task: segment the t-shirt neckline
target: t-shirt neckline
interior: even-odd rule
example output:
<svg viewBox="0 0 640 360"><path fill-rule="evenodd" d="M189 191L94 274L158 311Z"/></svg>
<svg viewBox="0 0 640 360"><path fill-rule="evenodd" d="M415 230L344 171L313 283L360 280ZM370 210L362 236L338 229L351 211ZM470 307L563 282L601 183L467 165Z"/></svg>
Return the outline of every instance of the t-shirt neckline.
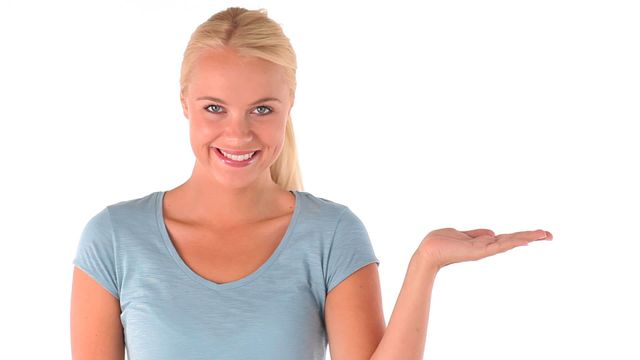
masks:
<svg viewBox="0 0 640 360"><path fill-rule="evenodd" d="M217 290L236 288L247 284L256 279L261 275L272 265L282 252L291 237L299 217L301 204L301 194L295 190L289 190L295 197L295 207L287 229L279 244L269 258L260 267L250 274L237 280L220 284L212 281L203 277L191 269L180 256L170 238L164 221L163 212L163 200L165 191L157 191L155 194L155 214L159 231L163 242L171 256L175 261L178 267L188 276L196 282L209 288Z"/></svg>

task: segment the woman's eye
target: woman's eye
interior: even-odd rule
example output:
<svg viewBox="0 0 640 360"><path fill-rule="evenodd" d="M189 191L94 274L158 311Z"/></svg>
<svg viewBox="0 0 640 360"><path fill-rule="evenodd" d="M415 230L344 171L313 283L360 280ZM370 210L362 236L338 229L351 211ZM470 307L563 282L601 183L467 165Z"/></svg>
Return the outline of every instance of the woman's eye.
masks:
<svg viewBox="0 0 640 360"><path fill-rule="evenodd" d="M219 105L212 104L214 105L210 105L206 107L207 110L214 113L216 113L219 111L215 111L209 110L213 107L221 108L220 107Z"/></svg>
<svg viewBox="0 0 640 360"><path fill-rule="evenodd" d="M255 109L258 109L258 113L261 115L265 115L270 113L274 110L273 109L267 106L259 106ZM216 104L210 104L212 105L208 105L205 109L210 112L213 113L220 113L221 106ZM260 111L259 109L265 109L269 111L263 111L265 110Z"/></svg>
<svg viewBox="0 0 640 360"><path fill-rule="evenodd" d="M268 110L268 112L261 112L259 111L260 114L267 114L273 111L272 110L270 107L264 106L259 106L255 109L258 109L263 108Z"/></svg>

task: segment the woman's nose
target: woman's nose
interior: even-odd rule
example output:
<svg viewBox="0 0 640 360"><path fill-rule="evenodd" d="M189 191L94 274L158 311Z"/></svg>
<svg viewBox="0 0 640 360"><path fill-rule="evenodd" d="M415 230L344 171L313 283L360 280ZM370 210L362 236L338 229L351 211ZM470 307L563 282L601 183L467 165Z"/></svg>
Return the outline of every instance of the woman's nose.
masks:
<svg viewBox="0 0 640 360"><path fill-rule="evenodd" d="M230 139L238 139L238 143L246 143L245 140L250 139L252 131L251 125L249 116L236 115L228 117L226 122L224 131L226 136Z"/></svg>

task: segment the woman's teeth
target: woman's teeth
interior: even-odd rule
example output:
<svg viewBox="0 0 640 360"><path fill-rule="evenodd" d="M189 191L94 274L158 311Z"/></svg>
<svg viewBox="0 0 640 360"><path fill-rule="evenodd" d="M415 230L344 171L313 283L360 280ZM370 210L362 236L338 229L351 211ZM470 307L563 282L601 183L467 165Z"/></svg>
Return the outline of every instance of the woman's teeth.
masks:
<svg viewBox="0 0 640 360"><path fill-rule="evenodd" d="M230 154L225 152L221 149L219 149L222 154L226 157L236 161L244 161L249 159L254 155L255 151L247 154L242 155L238 155Z"/></svg>

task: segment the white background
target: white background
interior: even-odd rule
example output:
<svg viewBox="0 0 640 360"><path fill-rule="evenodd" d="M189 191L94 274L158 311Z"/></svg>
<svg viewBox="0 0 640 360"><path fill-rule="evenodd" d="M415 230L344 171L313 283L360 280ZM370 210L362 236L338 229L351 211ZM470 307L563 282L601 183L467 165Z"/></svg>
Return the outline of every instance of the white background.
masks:
<svg viewBox="0 0 640 360"><path fill-rule="evenodd" d="M229 6L264 7L290 38L298 57L298 92L292 113L306 192L347 205L365 222L378 257L386 321L390 318L411 255L427 232L444 226L464 230L484 227L502 233L544 228L554 234L554 241L536 243L478 261L453 264L441 269L434 286L424 359L637 359L640 315L638 288L639 153L640 87L640 13L634 1L397 1L380 3L347 1L298 2L270 1L2 1L0 8L0 124L2 252L4 359L70 359L69 318L72 264L81 229L88 219L108 204L175 187L190 176L194 158L189 145L188 124L180 112L178 80L181 57L192 30L211 15Z"/></svg>

